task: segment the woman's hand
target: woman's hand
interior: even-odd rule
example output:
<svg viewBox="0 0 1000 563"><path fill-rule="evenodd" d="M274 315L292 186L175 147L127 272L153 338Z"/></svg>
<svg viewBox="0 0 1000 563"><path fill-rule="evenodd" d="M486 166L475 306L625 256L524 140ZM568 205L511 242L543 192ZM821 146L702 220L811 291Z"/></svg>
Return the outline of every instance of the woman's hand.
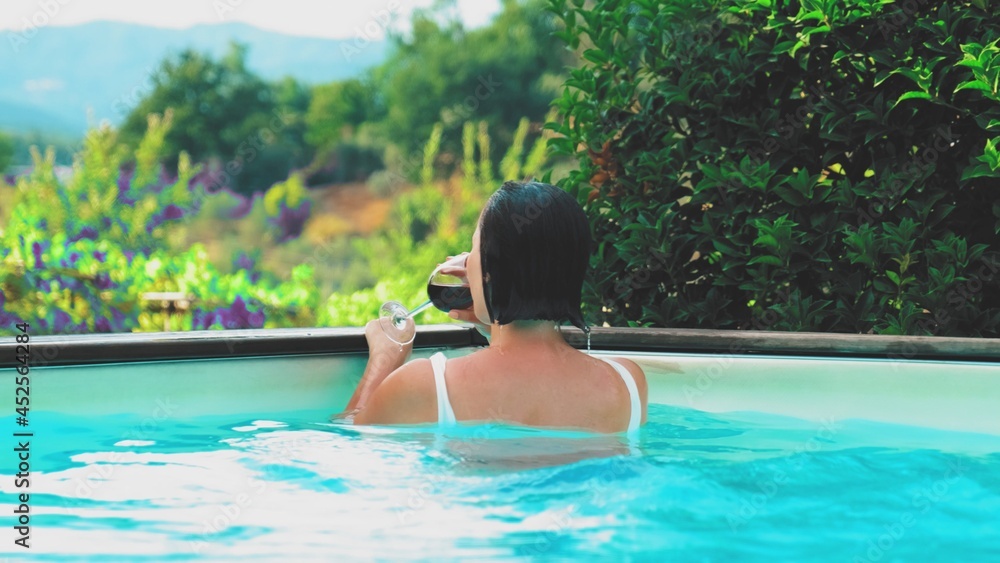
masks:
<svg viewBox="0 0 1000 563"><path fill-rule="evenodd" d="M380 368L388 368L386 375L404 363L411 353L413 346L412 341L405 345L400 345L390 339L382 328L379 319L375 319L366 323L365 335L369 350L369 361Z"/></svg>
<svg viewBox="0 0 1000 563"><path fill-rule="evenodd" d="M491 333L491 329L490 325L482 323L475 314L474 305L464 309L452 309L448 314L450 318L474 324L485 337L489 338ZM441 272L461 278L468 285L467 270L464 264L442 268ZM467 256L469 252L464 252L457 256ZM449 261L453 256L448 256Z"/></svg>

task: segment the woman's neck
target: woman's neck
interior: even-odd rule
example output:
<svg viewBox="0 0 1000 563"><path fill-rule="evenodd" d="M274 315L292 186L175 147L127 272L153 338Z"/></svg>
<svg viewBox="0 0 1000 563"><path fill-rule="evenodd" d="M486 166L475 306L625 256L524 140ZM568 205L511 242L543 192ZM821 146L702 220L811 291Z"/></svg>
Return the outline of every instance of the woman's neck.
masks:
<svg viewBox="0 0 1000 563"><path fill-rule="evenodd" d="M501 326L495 322L491 329L490 348L500 351L511 349L519 349L549 347L563 347L568 346L562 336L556 329L555 321L537 320L518 320Z"/></svg>

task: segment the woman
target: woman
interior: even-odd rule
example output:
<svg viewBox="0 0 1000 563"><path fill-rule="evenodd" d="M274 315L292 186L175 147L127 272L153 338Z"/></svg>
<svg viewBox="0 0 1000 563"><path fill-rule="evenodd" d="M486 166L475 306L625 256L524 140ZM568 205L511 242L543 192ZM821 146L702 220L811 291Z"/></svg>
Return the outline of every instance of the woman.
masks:
<svg viewBox="0 0 1000 563"><path fill-rule="evenodd" d="M436 422L447 425L460 421L495 421L529 426L588 430L602 433L633 432L646 421L647 387L643 370L631 360L602 361L568 346L555 326L564 319L587 332L580 308L581 289L590 254L591 238L585 212L569 194L549 184L507 182L489 199L481 214L464 267L449 272L469 280L474 302L470 309L450 312L452 318L472 322L491 340L488 347L466 356L447 360L440 354L406 363L413 344L401 347L387 338L376 320L365 326L371 355L365 373L342 416L353 417L354 424L402 424Z"/></svg>

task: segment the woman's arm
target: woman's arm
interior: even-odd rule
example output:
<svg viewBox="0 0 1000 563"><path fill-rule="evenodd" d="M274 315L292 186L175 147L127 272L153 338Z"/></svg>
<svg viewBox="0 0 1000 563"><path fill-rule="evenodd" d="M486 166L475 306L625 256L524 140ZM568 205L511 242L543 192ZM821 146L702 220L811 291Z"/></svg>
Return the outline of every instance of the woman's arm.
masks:
<svg viewBox="0 0 1000 563"><path fill-rule="evenodd" d="M366 406L375 390L390 374L404 364L412 351L412 343L405 346L400 346L387 338L382 330L378 320L372 320L366 326L365 334L369 347L369 359L363 375L356 388L349 402L343 411L332 418L338 418L352 420L355 414Z"/></svg>
<svg viewBox="0 0 1000 563"><path fill-rule="evenodd" d="M368 404L372 395L377 387L394 371L405 363L406 356L395 357L380 355L370 357L365 369L364 373L344 411L333 418L350 418Z"/></svg>

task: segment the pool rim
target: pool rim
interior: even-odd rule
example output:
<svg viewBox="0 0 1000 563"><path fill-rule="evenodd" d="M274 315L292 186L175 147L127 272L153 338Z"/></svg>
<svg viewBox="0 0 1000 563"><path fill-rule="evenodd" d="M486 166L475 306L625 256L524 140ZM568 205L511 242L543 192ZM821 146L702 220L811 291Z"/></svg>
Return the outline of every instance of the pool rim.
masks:
<svg viewBox="0 0 1000 563"><path fill-rule="evenodd" d="M1000 363L1000 339L822 333L804 333L691 329L593 327L590 346L596 351L694 353L703 354L879 358L895 360L953 360ZM334 354L354 354L368 351L363 327L222 330L201 331L30 336L31 367L193 359L227 358L325 353ZM470 324L419 325L413 348L452 348L485 346L489 342ZM0 340L0 368L18 367L16 342L10 337ZM576 327L560 327L568 344L580 349L586 348L586 335Z"/></svg>

